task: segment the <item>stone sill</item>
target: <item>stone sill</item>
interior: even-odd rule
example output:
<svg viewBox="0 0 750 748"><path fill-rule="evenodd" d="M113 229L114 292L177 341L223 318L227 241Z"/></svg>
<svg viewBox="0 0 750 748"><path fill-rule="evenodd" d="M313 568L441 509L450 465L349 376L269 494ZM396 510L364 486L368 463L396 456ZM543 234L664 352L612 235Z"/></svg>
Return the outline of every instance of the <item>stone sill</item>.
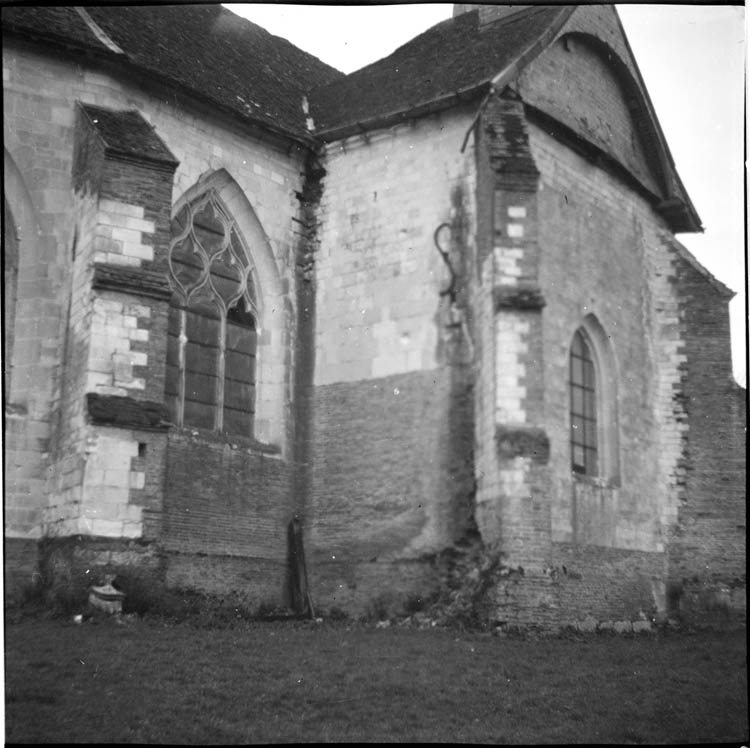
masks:
<svg viewBox="0 0 750 748"><path fill-rule="evenodd" d="M211 445L226 445L232 449L245 451L249 454L260 454L264 456L281 459L281 448L277 445L264 443L250 437L225 433L198 427L180 427L172 425L169 430L169 436Z"/></svg>
<svg viewBox="0 0 750 748"><path fill-rule="evenodd" d="M585 475L571 471L571 476L574 483L579 483L602 489L615 489L621 487L621 482L619 477L608 478L602 477L597 477Z"/></svg>

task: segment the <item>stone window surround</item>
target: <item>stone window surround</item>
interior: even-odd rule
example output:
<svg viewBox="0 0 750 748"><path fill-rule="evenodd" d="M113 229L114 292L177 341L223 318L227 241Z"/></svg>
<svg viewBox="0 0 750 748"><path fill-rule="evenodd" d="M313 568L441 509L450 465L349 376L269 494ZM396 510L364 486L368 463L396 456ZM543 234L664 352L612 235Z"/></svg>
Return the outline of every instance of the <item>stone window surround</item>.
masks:
<svg viewBox="0 0 750 748"><path fill-rule="evenodd" d="M213 411L213 430L253 436L254 396L245 397L234 403L235 419L229 421L226 416L229 408L226 389L229 377L249 376L248 382L254 395L254 377L245 370L255 357L255 320L258 316L253 291L256 284L250 253L236 230L235 222L223 207L211 188L193 202L186 204L178 215L184 222L184 227L175 234L174 224L169 256L170 278L175 289L171 313L176 312L179 330L177 363L179 372L175 405L175 420L178 426L194 426L185 411L190 373L186 359L188 340L188 316L214 320L212 341L208 348L214 351L216 390L207 395L212 404L202 406ZM196 234L200 226L199 217L206 211L213 216L212 220L221 230L222 239L218 245L205 244ZM189 248L188 254L198 254L202 270L192 279L180 277L175 255ZM232 371L230 366L229 325L234 323L238 346L250 349L245 365ZM222 269L231 275L221 275ZM215 320L217 309L219 318Z"/></svg>
<svg viewBox="0 0 750 748"><path fill-rule="evenodd" d="M177 216L187 203L193 203L208 191L212 191L224 211L231 216L246 245L254 271L255 310L257 339L255 384L256 394L254 440L280 448L283 455L287 451L286 436L286 414L287 380L290 373L285 371L285 351L289 339L284 322L285 301L279 272L270 242L255 212L243 191L227 170L222 168L204 173L173 205L172 217Z"/></svg>
<svg viewBox="0 0 750 748"><path fill-rule="evenodd" d="M41 224L23 176L15 161L6 147L4 151L4 173L3 196L12 215L18 246L18 254L15 280L16 288L14 318L3 322L17 322L16 315L20 306L25 300L22 289L32 286L36 275L48 262L45 252ZM35 393L27 376L15 376L17 367L30 367L36 364L28 357L31 349L22 351L15 344L8 361L4 362L6 409L19 408L24 411L34 412L37 407L36 401L41 393Z"/></svg>

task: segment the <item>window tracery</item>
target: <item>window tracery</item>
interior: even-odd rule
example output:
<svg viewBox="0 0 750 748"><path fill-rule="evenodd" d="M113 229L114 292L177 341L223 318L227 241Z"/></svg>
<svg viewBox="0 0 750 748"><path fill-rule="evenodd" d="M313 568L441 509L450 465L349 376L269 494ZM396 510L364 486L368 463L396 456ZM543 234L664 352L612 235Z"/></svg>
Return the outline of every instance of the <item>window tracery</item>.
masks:
<svg viewBox="0 0 750 748"><path fill-rule="evenodd" d="M168 259L173 295L169 313L168 332L166 396L175 424L182 426L193 426L247 436L253 436L257 342L256 321L258 317L253 267L243 240L234 221L213 190L209 190L192 202L185 204L172 221L172 237Z"/></svg>

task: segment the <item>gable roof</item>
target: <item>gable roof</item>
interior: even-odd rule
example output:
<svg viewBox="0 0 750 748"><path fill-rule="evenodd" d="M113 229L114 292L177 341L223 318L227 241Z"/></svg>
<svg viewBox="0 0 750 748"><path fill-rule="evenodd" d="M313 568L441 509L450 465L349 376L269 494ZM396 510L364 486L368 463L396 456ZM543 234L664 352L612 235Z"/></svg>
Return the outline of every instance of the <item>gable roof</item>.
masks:
<svg viewBox="0 0 750 748"><path fill-rule="evenodd" d="M113 61L168 84L177 86L231 114L303 140L310 140L301 101L311 89L343 77L342 73L279 37L217 5L142 6L86 6L84 13L73 7L6 7L2 9L2 25L5 32L55 43ZM106 36L116 45L106 44Z"/></svg>
<svg viewBox="0 0 750 748"><path fill-rule="evenodd" d="M396 50L391 55L347 76L279 37L217 5L182 5L174 6L26 7L2 8L3 31L50 43L109 61L151 79L187 92L194 98L250 123L311 146L467 102L476 102L492 90L499 91L554 40L574 15L578 6L531 6L490 22L480 23L479 13L473 9L438 24ZM657 207L674 231L701 231L700 220L682 184L629 47L644 119L641 123L667 186ZM316 130L308 130L305 98Z"/></svg>
<svg viewBox="0 0 750 748"><path fill-rule="evenodd" d="M363 127L365 122L384 119L407 111L412 112L444 101L447 105L459 98L473 99L485 93L498 73L511 65L517 64L537 46L539 52L574 10L574 6L539 6L485 25L479 24L479 15L476 11L464 13L439 23L401 47L390 55L347 76L320 87L311 93L311 112L318 134L326 140L337 138L348 131L353 132Z"/></svg>
<svg viewBox="0 0 750 748"><path fill-rule="evenodd" d="M561 35L578 16L578 6L551 6L533 5L482 23L480 13L475 9L441 22L401 47L389 56L347 76L332 81L310 92L311 112L318 137L327 142L455 105L462 101L477 101L490 91L501 91L508 84L513 85L518 74ZM620 66L633 68L628 91L634 123L644 138L648 155L664 186L658 195L646 186L646 191L656 199L655 207L675 232L702 230L700 219L679 177L662 131L616 12L612 8L614 24L599 30L620 37L626 62ZM604 47L609 43L603 39L599 41ZM617 56L608 54L611 62ZM628 164L620 164L629 172Z"/></svg>

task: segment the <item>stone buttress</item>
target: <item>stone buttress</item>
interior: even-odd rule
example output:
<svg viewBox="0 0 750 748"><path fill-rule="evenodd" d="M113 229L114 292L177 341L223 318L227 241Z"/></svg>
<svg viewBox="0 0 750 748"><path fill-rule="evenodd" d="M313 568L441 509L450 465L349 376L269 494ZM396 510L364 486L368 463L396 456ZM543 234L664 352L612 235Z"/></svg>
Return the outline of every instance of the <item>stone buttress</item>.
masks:
<svg viewBox="0 0 750 748"><path fill-rule="evenodd" d="M64 356L64 377L52 465L48 477L48 503L43 516L43 534L60 547L71 547L78 538L77 558L87 567L101 563L133 562L132 553L151 555L147 543L159 537L163 484L163 470L168 422L163 403L169 287L166 271L173 175L177 162L138 111L113 111L79 103L77 107L72 181L74 194L75 225L69 307ZM112 554L126 553L128 558L117 559Z"/></svg>
<svg viewBox="0 0 750 748"><path fill-rule="evenodd" d="M477 525L485 543L492 551L499 551L504 564L510 571L506 582L494 592L497 620L517 621L524 608L517 598L520 590L528 591L534 575L544 588L548 585L543 573L551 549L550 506L546 490L549 441L543 425L542 295L538 283L539 248L537 241L537 192L539 173L531 155L522 102L494 94L488 101L479 125L478 162L479 190L484 192L485 216L480 220L477 241L477 273L479 281L475 301L478 319L480 359L476 406ZM519 588L518 577L528 577Z"/></svg>

